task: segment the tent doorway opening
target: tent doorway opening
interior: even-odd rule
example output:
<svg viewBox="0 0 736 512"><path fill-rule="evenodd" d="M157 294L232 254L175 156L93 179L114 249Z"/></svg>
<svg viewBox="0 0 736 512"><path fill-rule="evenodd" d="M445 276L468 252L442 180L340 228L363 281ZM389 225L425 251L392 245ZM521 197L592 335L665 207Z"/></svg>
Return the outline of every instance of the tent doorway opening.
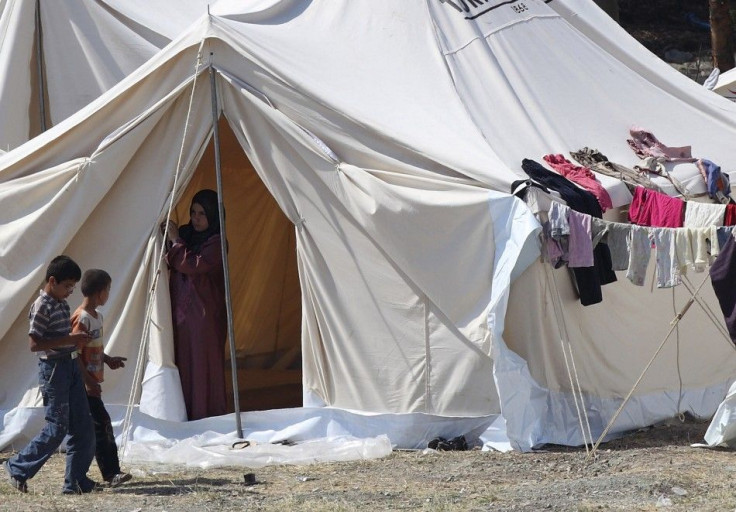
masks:
<svg viewBox="0 0 736 512"><path fill-rule="evenodd" d="M222 181L234 330L239 401L241 411L297 407L302 406L301 333L301 297L297 267L295 229L261 181L223 116L219 123ZM171 217L180 225L189 222L189 206L195 193L204 188L217 189L215 165L214 142L212 138ZM225 383L230 413L233 411L233 391L229 345L222 346L225 353Z"/></svg>

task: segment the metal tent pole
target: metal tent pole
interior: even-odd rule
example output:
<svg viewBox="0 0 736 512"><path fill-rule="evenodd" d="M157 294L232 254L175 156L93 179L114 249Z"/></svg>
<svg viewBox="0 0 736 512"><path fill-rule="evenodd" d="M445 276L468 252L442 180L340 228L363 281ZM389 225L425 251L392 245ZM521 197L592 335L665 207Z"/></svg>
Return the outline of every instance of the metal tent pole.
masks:
<svg viewBox="0 0 736 512"><path fill-rule="evenodd" d="M36 0L35 20L36 26L36 49L37 53L36 57L37 61L37 70L39 86L38 86L40 114L41 131L46 132L46 118L45 97L44 93L45 87L45 79L43 65L42 31L41 26L40 0Z"/></svg>
<svg viewBox="0 0 736 512"><path fill-rule="evenodd" d="M213 128L215 163L217 182L218 205L220 224L221 248L224 274L228 329L228 334L230 351L234 409L236 420L236 427L238 438L243 439L240 411L236 356L234 340L234 333L229 271L226 236L221 167L220 147L218 123L218 107L215 71L211 63L209 67L212 103Z"/></svg>

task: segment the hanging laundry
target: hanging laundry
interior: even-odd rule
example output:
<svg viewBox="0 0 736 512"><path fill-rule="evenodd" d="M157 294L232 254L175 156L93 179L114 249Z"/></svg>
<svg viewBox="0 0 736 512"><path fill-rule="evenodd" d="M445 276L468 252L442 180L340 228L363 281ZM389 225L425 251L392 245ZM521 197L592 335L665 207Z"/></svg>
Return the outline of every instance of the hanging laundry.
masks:
<svg viewBox="0 0 736 512"><path fill-rule="evenodd" d="M545 214L550 210L551 206L554 202L558 202L566 204L558 193L547 188L540 184L536 183L530 179L518 180L511 184L511 194L517 196L526 203L529 208L535 215L544 212Z"/></svg>
<svg viewBox="0 0 736 512"><path fill-rule="evenodd" d="M689 200L686 204L683 226L688 227L696 227L723 226L726 209L726 205L720 204L701 203Z"/></svg>
<svg viewBox="0 0 736 512"><path fill-rule="evenodd" d="M669 288L681 284L680 272L675 250L676 236L675 229L671 228L654 228L649 231L655 247L655 253L657 284L657 288Z"/></svg>
<svg viewBox="0 0 736 512"><path fill-rule="evenodd" d="M657 157L649 156L642 159L634 168L635 169L641 172L649 172L665 178L672 183L673 186L684 199L689 199L691 195L684 185L671 173L667 169L665 166L665 159L662 157Z"/></svg>
<svg viewBox="0 0 736 512"><path fill-rule="evenodd" d="M512 194L522 199L542 224L541 238L543 259L557 269L566 264L568 251L567 246L569 236L569 227L567 223L567 216L557 209L561 206L567 208L564 202L557 193L529 179L515 181L511 186ZM555 232L553 237L553 228Z"/></svg>
<svg viewBox="0 0 736 512"><path fill-rule="evenodd" d="M559 238L570 234L570 227L568 221L568 213L570 210L568 207L555 202L551 206L548 215L549 219L551 236L554 238Z"/></svg>
<svg viewBox="0 0 736 512"><path fill-rule="evenodd" d="M576 183L592 193L598 201L603 212L613 207L610 196L606 190L596 178L592 171L588 168L576 165L569 161L562 154L550 154L542 157L549 165L563 176Z"/></svg>
<svg viewBox="0 0 736 512"><path fill-rule="evenodd" d="M606 221L602 219L592 218L592 241L594 248L598 242L605 242L609 249L611 256L612 269L616 271L628 270L629 260L629 240L631 233L631 224L621 223Z"/></svg>
<svg viewBox="0 0 736 512"><path fill-rule="evenodd" d="M627 142L636 155L643 159L648 156L659 157L663 157L665 160L675 162L694 162L696 159L691 156L691 146L675 147L670 147L663 144L651 133L637 127L632 127L630 130L631 139L627 139Z"/></svg>
<svg viewBox="0 0 736 512"><path fill-rule="evenodd" d="M736 204L726 204L726 210L724 216L724 226L732 226L736 225Z"/></svg>
<svg viewBox="0 0 736 512"><path fill-rule="evenodd" d="M658 157L648 156L641 159L639 163L634 166L635 169L641 172L650 172L660 176L664 176L667 172L666 168L664 165L666 160L662 157Z"/></svg>
<svg viewBox="0 0 736 512"><path fill-rule="evenodd" d="M719 246L720 250L722 251L725 244L729 236L733 236L734 230L734 226L730 226L726 227L721 227L717 228L717 239Z"/></svg>
<svg viewBox="0 0 736 512"><path fill-rule="evenodd" d="M570 208L580 212L587 213L595 217L602 217L602 211L600 205L594 196L589 192L582 189L560 174L551 171L535 161L525 158L522 162L522 170L533 180L560 194Z"/></svg>
<svg viewBox="0 0 736 512"><path fill-rule="evenodd" d="M694 263L694 270L697 272L703 272L707 266L711 265L713 259L718 256L720 248L718 241L717 227L713 226L704 228L688 228L691 236L691 241L693 249Z"/></svg>
<svg viewBox="0 0 736 512"><path fill-rule="evenodd" d="M651 247L652 243L648 228L635 225L631 227L631 235L628 240L630 257L626 277L634 284L638 286L643 286L645 281L646 273L651 254Z"/></svg>
<svg viewBox="0 0 736 512"><path fill-rule="evenodd" d="M709 197L723 204L728 204L730 201L730 180L728 174L723 173L718 165L706 159L698 159L696 164L706 184Z"/></svg>
<svg viewBox="0 0 736 512"><path fill-rule="evenodd" d="M551 264L555 269L559 268L565 264L567 259L567 253L566 249L563 249L562 240L551 237L550 226L550 222L548 221L543 223L542 228L542 236L543 248L542 252L544 260Z"/></svg>
<svg viewBox="0 0 736 512"><path fill-rule="evenodd" d="M537 162L529 159L522 159L522 170L533 180L559 193L571 209L598 218L602 217L601 206L591 193L576 186L566 178L545 168ZM598 244L594 250L594 267L572 269L574 278L573 280L579 295L581 304L585 306L602 302L602 295L601 286L616 281L616 276L611 267L611 259L608 247L604 244Z"/></svg>
<svg viewBox="0 0 736 512"><path fill-rule="evenodd" d="M733 285L736 281L736 242L732 236L727 239L720 254L716 259L710 269L710 276L714 292L719 302L731 340L736 344L736 286Z"/></svg>
<svg viewBox="0 0 736 512"><path fill-rule="evenodd" d="M568 219L570 231L569 239L568 268L593 267L594 263L592 239L591 226L591 216L570 210Z"/></svg>
<svg viewBox="0 0 736 512"><path fill-rule="evenodd" d="M570 227L568 221L568 213L570 210L567 206L557 202L552 202L548 214L548 221L543 224L543 232L547 237L547 258L554 268L558 268L567 263L569 256L569 241Z"/></svg>
<svg viewBox="0 0 736 512"><path fill-rule="evenodd" d="M664 227L682 227L685 202L678 198L674 198L642 187L637 187L634 192L632 201L629 207L628 216L629 220L634 224L643 226Z"/></svg>
<svg viewBox="0 0 736 512"><path fill-rule="evenodd" d="M652 249L655 249L655 265L657 288L667 288L681 284L682 278L690 270L701 272L718 258L721 249L736 231L736 226L721 226L664 228L612 222L572 210L557 202L541 217L553 219L553 223L545 221L543 225L543 258L558 268L566 263L575 276L574 283L584 306L589 304L585 301L600 296L600 288L593 277L597 276L601 283L607 282L608 272L615 278L614 270L625 270L627 278L634 284L640 286L644 284ZM601 246L606 248L605 255L595 253ZM591 248L593 255L593 267L576 267L591 264ZM550 235L553 231L557 234L556 240ZM555 242L569 242L555 246ZM579 276L578 271L589 271Z"/></svg>
<svg viewBox="0 0 736 512"><path fill-rule="evenodd" d="M592 149L585 147L577 151L570 152L571 157L582 165L589 168L594 172L618 179L625 183L632 193L637 185L654 190L661 191L660 187L649 179L648 173L635 170L611 161L596 149Z"/></svg>
<svg viewBox="0 0 736 512"><path fill-rule="evenodd" d="M678 264L678 271L680 275L686 275L688 270L694 270L695 264L693 249L693 230L686 228L676 229L675 248L675 257Z"/></svg>

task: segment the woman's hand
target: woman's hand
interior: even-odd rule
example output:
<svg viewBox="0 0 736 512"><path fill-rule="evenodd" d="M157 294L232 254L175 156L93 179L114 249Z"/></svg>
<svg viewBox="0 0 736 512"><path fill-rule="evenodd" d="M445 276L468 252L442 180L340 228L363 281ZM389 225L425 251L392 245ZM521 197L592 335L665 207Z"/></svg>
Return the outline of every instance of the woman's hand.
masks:
<svg viewBox="0 0 736 512"><path fill-rule="evenodd" d="M171 242L175 241L178 235L178 226L174 221L170 220L168 222L168 231L166 231L167 222L165 221L161 223L160 228L162 235L166 232L167 234L167 240Z"/></svg>

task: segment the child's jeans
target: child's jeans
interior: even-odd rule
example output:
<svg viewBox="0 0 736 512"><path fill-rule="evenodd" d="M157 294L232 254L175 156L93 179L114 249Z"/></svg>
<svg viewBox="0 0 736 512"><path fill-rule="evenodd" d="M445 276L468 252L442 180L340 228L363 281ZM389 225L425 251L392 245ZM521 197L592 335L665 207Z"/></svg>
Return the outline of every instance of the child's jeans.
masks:
<svg viewBox="0 0 736 512"><path fill-rule="evenodd" d="M88 396L88 401L94 425L94 429L96 440L96 449L95 458L104 481L108 481L121 472L116 442L110 417L100 397Z"/></svg>
<svg viewBox="0 0 736 512"><path fill-rule="evenodd" d="M48 459L58 448L68 433L66 452L66 470L63 490L71 492L85 491L95 484L86 475L95 453L95 438L85 389L78 362L70 357L64 357L59 359L39 360L39 383L45 409L46 424L40 433L22 450L8 461L12 476L20 480L25 481L33 477Z"/></svg>

